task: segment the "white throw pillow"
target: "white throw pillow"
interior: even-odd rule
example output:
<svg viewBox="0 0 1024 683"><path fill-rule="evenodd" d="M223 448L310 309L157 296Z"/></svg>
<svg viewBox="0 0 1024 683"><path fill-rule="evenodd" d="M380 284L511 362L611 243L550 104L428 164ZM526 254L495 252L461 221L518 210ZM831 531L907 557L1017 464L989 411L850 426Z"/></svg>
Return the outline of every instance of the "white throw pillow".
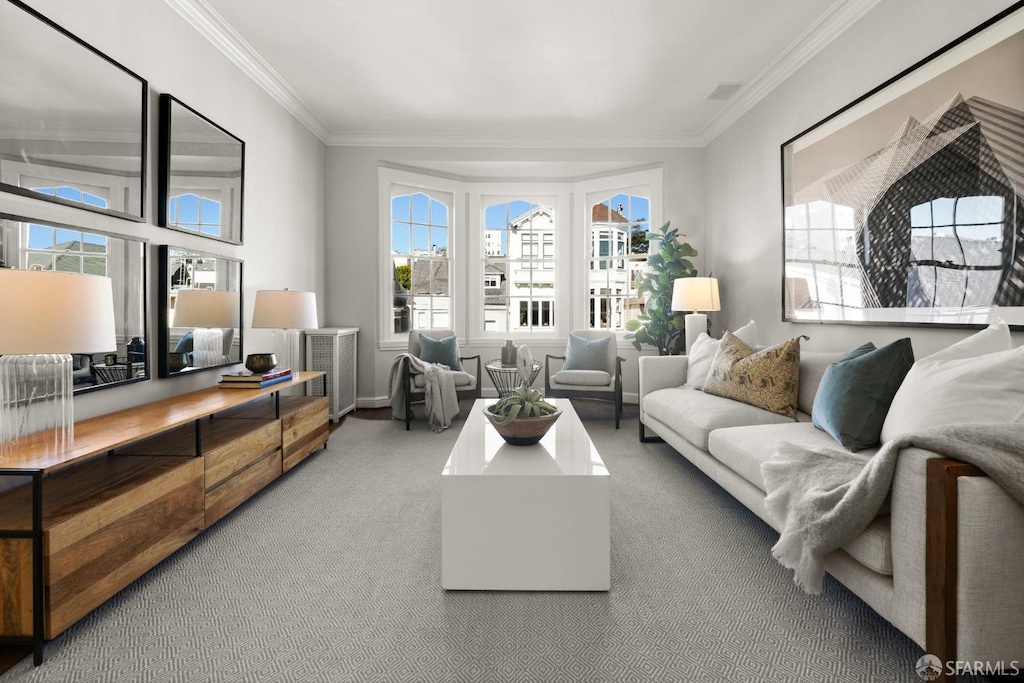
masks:
<svg viewBox="0 0 1024 683"><path fill-rule="evenodd" d="M687 388L702 389L721 341L713 338L702 332L694 342L688 354L687 377L683 386ZM756 322L752 320L732 334L749 346L756 347Z"/></svg>
<svg viewBox="0 0 1024 683"><path fill-rule="evenodd" d="M925 433L939 426L962 423L984 424L1020 422L1024 416L1024 347L966 358L937 359L929 357L917 361L906 376L894 398L881 430L881 439L883 443L903 434Z"/></svg>
<svg viewBox="0 0 1024 683"><path fill-rule="evenodd" d="M929 356L920 360L949 360L961 358L970 358L1011 349L1013 346L1009 328L1006 322L999 318L987 328Z"/></svg>

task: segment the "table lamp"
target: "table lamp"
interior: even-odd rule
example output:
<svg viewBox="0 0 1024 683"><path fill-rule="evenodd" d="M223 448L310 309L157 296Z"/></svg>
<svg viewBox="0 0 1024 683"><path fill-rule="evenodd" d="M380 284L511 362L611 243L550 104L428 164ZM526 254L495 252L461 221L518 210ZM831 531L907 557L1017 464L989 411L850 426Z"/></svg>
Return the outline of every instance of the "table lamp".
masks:
<svg viewBox="0 0 1024 683"><path fill-rule="evenodd" d="M106 277L73 273L2 268L0 272L0 320L4 323L0 338L0 468L3 458L23 449L31 449L38 453L60 454L73 448L73 353L102 353L116 350L112 280Z"/></svg>
<svg viewBox="0 0 1024 683"><path fill-rule="evenodd" d="M239 296L237 292L208 289L178 289L176 293L176 299L173 314L173 326L192 328L193 347L191 365L198 368L222 365L231 362L224 347L225 343L224 329L237 327L240 321Z"/></svg>
<svg viewBox="0 0 1024 683"><path fill-rule="evenodd" d="M693 343L701 333L707 331L707 316L700 311L720 311L719 291L717 278L711 277L684 277L675 279L673 286L673 294L671 308L675 311L693 311L685 316L685 346L688 353Z"/></svg>
<svg viewBox="0 0 1024 683"><path fill-rule="evenodd" d="M257 373L250 365L250 360L255 367L262 368L269 364L265 371L271 369L276 365L296 371L300 370L301 348L301 332L305 329L315 329L319 328L315 292L285 290L260 290L256 292L252 324L253 329L272 329L274 333L274 342L276 357L276 362L266 358L269 354L252 354L247 358L246 367Z"/></svg>

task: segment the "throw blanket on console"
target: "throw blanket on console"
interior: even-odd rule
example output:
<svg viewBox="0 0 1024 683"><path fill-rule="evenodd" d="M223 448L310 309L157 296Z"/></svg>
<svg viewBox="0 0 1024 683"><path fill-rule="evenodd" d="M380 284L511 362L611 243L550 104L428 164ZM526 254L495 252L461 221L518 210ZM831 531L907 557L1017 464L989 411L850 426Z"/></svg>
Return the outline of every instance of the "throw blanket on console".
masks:
<svg viewBox="0 0 1024 683"><path fill-rule="evenodd" d="M899 451L904 448L917 447L976 466L1019 502L1024 503L1024 425L1014 423L951 425L923 434L901 436L887 443L872 457L832 448L809 448L787 443L780 444L772 457L761 466L767 492L766 509L781 531L780 539L772 550L774 557L786 567L794 570L794 581L808 593L821 593L825 556L859 536L880 512L890 491Z"/></svg>
<svg viewBox="0 0 1024 683"><path fill-rule="evenodd" d="M404 380L405 374L405 364L409 363L410 371L414 374L423 374L425 381L425 403L431 429L436 433L448 428L454 418L459 412L459 403L451 370L447 366L428 363L408 353L404 353L397 356L391 365L389 381L390 393L389 397L394 419L403 421L406 417L405 413L406 397L409 388Z"/></svg>

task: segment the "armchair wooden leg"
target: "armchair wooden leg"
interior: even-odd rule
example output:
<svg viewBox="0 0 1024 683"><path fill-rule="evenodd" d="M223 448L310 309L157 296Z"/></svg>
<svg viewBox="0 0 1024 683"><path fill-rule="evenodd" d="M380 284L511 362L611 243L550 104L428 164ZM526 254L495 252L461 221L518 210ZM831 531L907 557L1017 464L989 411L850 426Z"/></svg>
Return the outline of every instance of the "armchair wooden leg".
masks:
<svg viewBox="0 0 1024 683"><path fill-rule="evenodd" d="M622 404L621 397L617 397L615 401L615 429L620 429L620 418L622 410Z"/></svg>

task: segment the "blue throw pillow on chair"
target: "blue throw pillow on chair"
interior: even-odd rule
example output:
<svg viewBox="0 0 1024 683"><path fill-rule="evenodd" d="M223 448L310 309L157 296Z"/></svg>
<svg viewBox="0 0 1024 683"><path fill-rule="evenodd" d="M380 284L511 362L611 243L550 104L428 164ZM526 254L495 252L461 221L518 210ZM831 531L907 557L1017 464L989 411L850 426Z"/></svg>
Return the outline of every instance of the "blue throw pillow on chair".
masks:
<svg viewBox="0 0 1024 683"><path fill-rule="evenodd" d="M420 359L429 363L445 365L455 371L461 371L456 335L454 335L440 339L435 339L420 333L419 337L420 345Z"/></svg>
<svg viewBox="0 0 1024 683"><path fill-rule="evenodd" d="M904 338L877 349L869 343L857 348L841 360L828 367L819 385L812 407L812 421L814 426L828 433L847 449L855 451L879 445L882 426L896 393L914 361L914 357L910 338Z"/></svg>
<svg viewBox="0 0 1024 683"><path fill-rule="evenodd" d="M564 370L586 370L607 371L607 366L606 360L610 336L592 340L570 333L566 357L563 367Z"/></svg>

